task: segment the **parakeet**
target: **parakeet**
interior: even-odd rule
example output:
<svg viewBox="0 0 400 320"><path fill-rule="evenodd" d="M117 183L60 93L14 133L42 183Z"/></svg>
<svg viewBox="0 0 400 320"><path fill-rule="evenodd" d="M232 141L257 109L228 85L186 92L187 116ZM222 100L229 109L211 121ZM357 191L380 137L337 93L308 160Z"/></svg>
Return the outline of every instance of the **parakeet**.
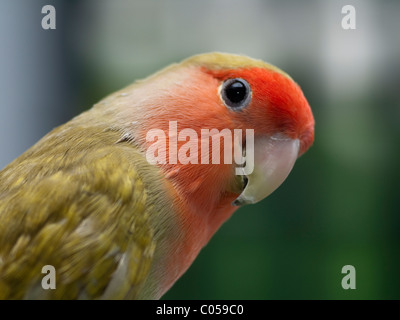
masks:
<svg viewBox="0 0 400 320"><path fill-rule="evenodd" d="M0 172L0 299L159 299L184 273L220 226L242 205L260 201L277 188L288 175L296 159L312 145L314 138L314 119L311 109L298 84L286 73L274 66L245 56L222 53L208 53L194 56L173 65L106 97L90 109L52 131ZM208 132L209 142L215 135L220 143L222 130L239 134L229 136L233 141L230 148L214 153L214 146L205 144L203 132ZM55 289L43 287L43 266L53 266L55 271ZM225 154L237 156L233 147L240 143L244 148L239 150L241 162L223 162ZM190 134L197 134L198 140L190 140ZM154 136L159 131L165 132L164 143L162 135ZM255 140L248 140L251 132ZM247 171L242 168L252 165Z"/></svg>

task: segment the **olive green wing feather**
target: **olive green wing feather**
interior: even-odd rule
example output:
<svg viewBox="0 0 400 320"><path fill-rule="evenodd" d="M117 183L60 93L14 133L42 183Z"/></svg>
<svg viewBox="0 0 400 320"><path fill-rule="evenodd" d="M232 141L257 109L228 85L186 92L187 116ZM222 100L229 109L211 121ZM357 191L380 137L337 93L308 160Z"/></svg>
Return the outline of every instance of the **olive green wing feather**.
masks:
<svg viewBox="0 0 400 320"><path fill-rule="evenodd" d="M94 129L92 133L85 129L85 136L91 137L89 144L81 143L86 140L81 136L78 145L75 140L76 134L64 133L62 139L56 134L62 130L57 130L3 170L0 174L0 299L20 299L24 298L57 299L135 298L139 293L148 275L152 262L155 244L149 216L149 206L146 202L147 193L141 179L132 164L113 145L116 136L100 134L98 129ZM43 289L41 284L44 275L41 268L46 265L53 265L56 271L56 289Z"/></svg>

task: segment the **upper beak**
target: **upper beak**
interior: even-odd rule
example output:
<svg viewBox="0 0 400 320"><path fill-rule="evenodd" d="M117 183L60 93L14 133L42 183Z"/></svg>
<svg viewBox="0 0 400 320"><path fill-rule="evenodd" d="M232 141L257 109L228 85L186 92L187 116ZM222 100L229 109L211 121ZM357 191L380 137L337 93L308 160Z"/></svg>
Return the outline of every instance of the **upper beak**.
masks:
<svg viewBox="0 0 400 320"><path fill-rule="evenodd" d="M269 195L280 186L287 177L292 169L295 162L299 154L299 150L300 144L299 139L291 139L281 134L274 134L276 135L258 137L254 140L254 144L246 147L246 167L250 164L255 164L252 171L246 172L246 168L242 168L242 175L244 175L244 181L247 182L241 194L234 200L232 204L237 206L254 203L260 201Z"/></svg>

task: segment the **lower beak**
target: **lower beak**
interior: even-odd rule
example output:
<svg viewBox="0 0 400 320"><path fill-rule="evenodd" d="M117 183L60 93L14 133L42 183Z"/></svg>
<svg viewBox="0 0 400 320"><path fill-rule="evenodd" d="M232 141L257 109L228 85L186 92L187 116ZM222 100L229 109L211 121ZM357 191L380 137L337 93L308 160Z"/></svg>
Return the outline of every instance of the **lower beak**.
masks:
<svg viewBox="0 0 400 320"><path fill-rule="evenodd" d="M265 198L280 186L290 173L298 156L300 143L298 139L291 139L281 134L276 134L271 136L258 137L254 140L254 144L246 147L246 166L242 168L242 172L240 174L244 176L244 188L241 194L231 203L236 206L247 204L255 203ZM253 170L246 170L246 167ZM254 164L253 168L250 164Z"/></svg>

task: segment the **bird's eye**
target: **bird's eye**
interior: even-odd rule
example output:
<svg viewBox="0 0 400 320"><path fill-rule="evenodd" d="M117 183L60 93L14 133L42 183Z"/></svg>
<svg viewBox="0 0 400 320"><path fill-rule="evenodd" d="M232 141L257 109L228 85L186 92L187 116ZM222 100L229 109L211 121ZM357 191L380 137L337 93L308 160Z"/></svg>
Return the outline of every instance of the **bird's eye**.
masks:
<svg viewBox="0 0 400 320"><path fill-rule="evenodd" d="M239 111L246 107L249 103L251 99L251 90L250 86L246 80L239 78L229 79L225 81L222 85L221 90L221 96L222 100L227 107L235 111Z"/></svg>

